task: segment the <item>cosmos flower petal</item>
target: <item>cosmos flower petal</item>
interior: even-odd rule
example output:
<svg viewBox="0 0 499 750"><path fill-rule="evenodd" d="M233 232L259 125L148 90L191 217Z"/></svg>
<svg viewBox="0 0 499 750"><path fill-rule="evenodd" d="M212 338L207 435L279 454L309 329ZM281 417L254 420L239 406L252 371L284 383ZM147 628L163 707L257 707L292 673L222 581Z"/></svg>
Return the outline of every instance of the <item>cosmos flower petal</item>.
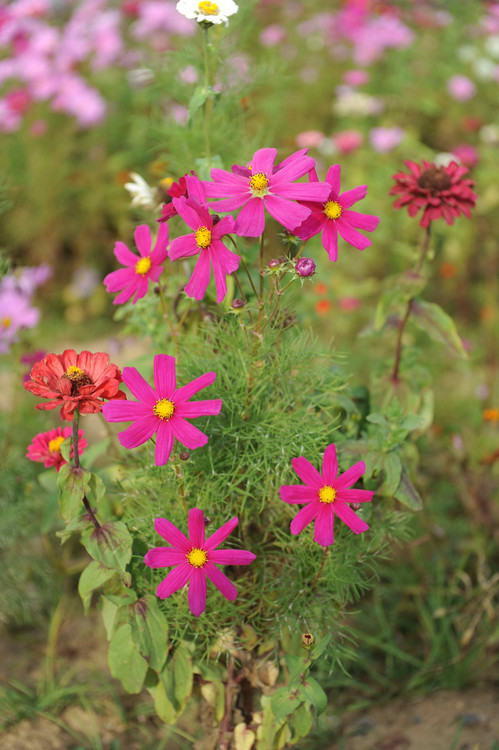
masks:
<svg viewBox="0 0 499 750"><path fill-rule="evenodd" d="M278 222L291 231L298 225L302 223L310 214L310 210L307 208L291 201L276 195L268 195L265 199L265 204L268 211Z"/></svg>
<svg viewBox="0 0 499 750"><path fill-rule="evenodd" d="M323 478L317 470L308 460L303 457L292 459L292 465L294 470L303 482L313 488L318 490L323 487L325 483Z"/></svg>
<svg viewBox="0 0 499 750"><path fill-rule="evenodd" d="M123 304L129 300L137 291L139 284L139 277L136 275L133 276L135 277L131 280L129 285L113 300L113 304Z"/></svg>
<svg viewBox="0 0 499 750"><path fill-rule="evenodd" d="M280 166L279 170L274 173L272 179L272 186L277 185L280 183L290 183L302 177L310 171L314 164L314 160L310 157L298 154L295 153L288 157L285 164Z"/></svg>
<svg viewBox="0 0 499 750"><path fill-rule="evenodd" d="M334 535L333 531L334 521L334 514L333 507L329 504L321 504L321 507L315 520L314 537L315 542L324 547L331 546L334 542Z"/></svg>
<svg viewBox="0 0 499 750"><path fill-rule="evenodd" d="M191 577L193 569L188 563L179 565L169 572L165 579L157 586L156 594L160 599L164 599L185 586Z"/></svg>
<svg viewBox="0 0 499 750"><path fill-rule="evenodd" d="M233 549L228 549L226 550L213 550L208 553L208 560L213 563L227 565L248 565L256 559L255 555L249 551Z"/></svg>
<svg viewBox="0 0 499 750"><path fill-rule="evenodd" d="M151 251L151 233L148 225L138 225L135 229L134 233L134 237L135 243L138 249L141 256L144 257L149 256Z"/></svg>
<svg viewBox="0 0 499 750"><path fill-rule="evenodd" d="M243 207L236 220L234 232L239 236L259 237L263 232L265 225L264 201L260 198L251 198Z"/></svg>
<svg viewBox="0 0 499 750"><path fill-rule="evenodd" d="M127 268L124 268L113 271L105 276L103 282L108 292L113 293L124 289L131 281L135 275L135 272Z"/></svg>
<svg viewBox="0 0 499 750"><path fill-rule="evenodd" d="M162 567L175 566L186 562L186 554L185 552L169 547L163 546L161 547L153 548L147 552L144 558L145 563L151 568L158 568Z"/></svg>
<svg viewBox="0 0 499 750"><path fill-rule="evenodd" d="M191 567L191 571L188 595L188 602L191 612L197 617L201 615L204 611L206 606L206 594L207 590L206 575L203 569Z"/></svg>
<svg viewBox="0 0 499 750"><path fill-rule="evenodd" d="M124 431L118 433L118 437L121 445L126 448L129 449L137 447L151 438L154 434L158 426L158 419L151 415L152 416L141 417L138 419Z"/></svg>
<svg viewBox="0 0 499 750"><path fill-rule="evenodd" d="M261 172L268 176L272 174L274 163L277 156L277 149L273 148L262 148L255 152L251 160L251 169L253 175Z"/></svg>
<svg viewBox="0 0 499 750"><path fill-rule="evenodd" d="M365 198L367 193L367 185L362 185L341 194L340 193L339 200L340 203L343 208L348 208L357 202Z"/></svg>
<svg viewBox="0 0 499 750"><path fill-rule="evenodd" d="M154 522L154 527L157 533L163 537L167 542L175 548L185 553L189 552L192 547L190 540L171 522L164 518L156 518Z"/></svg>
<svg viewBox="0 0 499 750"><path fill-rule="evenodd" d="M140 401L154 405L158 399L156 392L153 389L134 367L125 367L123 370L123 381L135 397Z"/></svg>
<svg viewBox="0 0 499 750"><path fill-rule="evenodd" d="M179 237L173 240L169 249L169 257L172 262L182 258L190 257L196 255L201 251L196 242L193 234L187 234Z"/></svg>
<svg viewBox="0 0 499 750"><path fill-rule="evenodd" d="M324 453L322 474L325 481L328 485L332 485L338 474L338 464L335 443L328 445Z"/></svg>
<svg viewBox="0 0 499 750"><path fill-rule="evenodd" d="M217 304L220 304L224 299L227 293L227 285L226 274L217 256L216 252L211 251L210 253L216 289L216 298Z"/></svg>
<svg viewBox="0 0 499 750"><path fill-rule="evenodd" d="M306 485L282 485L279 490L281 499L289 504L308 503L318 499L318 491Z"/></svg>
<svg viewBox="0 0 499 750"><path fill-rule="evenodd" d="M353 246L360 250L364 250L372 244L371 238L370 239L354 229L342 218L336 222L338 231L344 240Z"/></svg>
<svg viewBox="0 0 499 750"><path fill-rule="evenodd" d="M181 402L189 400L191 397L201 390L215 382L216 376L215 372L211 371L200 376L184 386L178 389L175 394L175 403L178 404Z"/></svg>
<svg viewBox="0 0 499 750"><path fill-rule="evenodd" d="M333 195L333 199L338 197L341 187L341 165L332 165L329 169L326 176L326 181L331 187L331 191Z"/></svg>
<svg viewBox="0 0 499 750"><path fill-rule="evenodd" d="M120 241L116 241L114 249L114 254L119 263L123 264L122 265L130 267L134 269L139 259L137 255L130 251L126 244Z"/></svg>
<svg viewBox="0 0 499 750"><path fill-rule="evenodd" d="M172 428L169 422L160 420L157 429L157 434L155 450L155 466L163 466L168 462L173 446L174 436Z"/></svg>
<svg viewBox="0 0 499 750"><path fill-rule="evenodd" d="M317 502L308 504L298 512L291 522L290 527L291 532L293 535L297 535L312 522L319 512L320 508L320 504L318 500Z"/></svg>
<svg viewBox="0 0 499 750"><path fill-rule="evenodd" d="M207 228L210 229L212 224L211 218L207 211L194 201L182 197L180 198L173 198L173 203L178 214L191 229L196 230L202 225L206 223L206 216L210 224Z"/></svg>
<svg viewBox="0 0 499 750"><path fill-rule="evenodd" d="M237 590L234 585L221 570L208 561L203 568L206 575L227 600L235 600L237 596Z"/></svg>
<svg viewBox="0 0 499 750"><path fill-rule="evenodd" d="M189 281L185 287L184 290L187 295L195 299L199 300L203 299L210 280L211 271L209 254L207 250L201 250L199 257Z"/></svg>
<svg viewBox="0 0 499 750"><path fill-rule="evenodd" d="M338 231L335 220L327 220L325 224L322 239L323 245L326 250L331 261L336 262L338 257Z"/></svg>
<svg viewBox="0 0 499 750"><path fill-rule="evenodd" d="M154 381L158 399L167 399L171 400L176 388L176 378L175 357L165 354L159 354L154 357Z"/></svg>
<svg viewBox="0 0 499 750"><path fill-rule="evenodd" d="M341 490L349 488L352 485L366 472L365 462L361 461L356 463L345 472L339 476L337 478L334 483L334 488L337 490Z"/></svg>
<svg viewBox="0 0 499 750"><path fill-rule="evenodd" d="M132 421L142 417L151 416L151 407L141 402L126 400L111 400L103 405L102 412L107 422L121 422Z"/></svg>
<svg viewBox="0 0 499 750"><path fill-rule="evenodd" d="M373 231L379 225L379 217L373 215L365 214L349 210L344 210L341 217L351 226L356 229L360 229L366 231Z"/></svg>
<svg viewBox="0 0 499 750"><path fill-rule="evenodd" d="M207 551L213 550L221 544L230 534L238 524L238 517L234 517L224 524L208 538L206 540L203 548Z"/></svg>
<svg viewBox="0 0 499 750"><path fill-rule="evenodd" d="M174 415L171 420L169 420L174 437L184 446L191 450L204 446L208 441L208 436L196 427L177 415Z"/></svg>
<svg viewBox="0 0 499 750"><path fill-rule="evenodd" d="M202 547L205 539L205 524L203 511L197 508L194 508L189 511L188 518L188 534L193 547L200 548Z"/></svg>
<svg viewBox="0 0 499 750"><path fill-rule="evenodd" d="M369 528L368 524L360 518L356 514L349 506L340 501L335 501L334 510L336 514L355 534L359 534L365 531Z"/></svg>
<svg viewBox="0 0 499 750"><path fill-rule="evenodd" d="M356 489L346 489L344 490L338 490L336 495L338 500L345 502L351 503L355 503L370 502L375 492L372 491Z"/></svg>
<svg viewBox="0 0 499 750"><path fill-rule="evenodd" d="M222 405L222 399L210 399L191 402L183 402L177 406L175 411L176 415L185 419L189 419L211 415L219 415Z"/></svg>

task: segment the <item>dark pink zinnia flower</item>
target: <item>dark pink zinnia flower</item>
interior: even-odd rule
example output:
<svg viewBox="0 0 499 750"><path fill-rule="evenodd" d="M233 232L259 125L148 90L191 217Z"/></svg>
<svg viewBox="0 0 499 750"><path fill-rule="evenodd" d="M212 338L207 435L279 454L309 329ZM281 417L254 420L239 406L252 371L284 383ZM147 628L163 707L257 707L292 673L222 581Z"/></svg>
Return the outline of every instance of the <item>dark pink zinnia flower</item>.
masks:
<svg viewBox="0 0 499 750"><path fill-rule="evenodd" d="M373 231L379 223L379 218L375 216L351 211L350 207L365 197L367 192L367 186L363 185L340 194L341 180L341 166L333 165L327 172L326 180L329 190L325 201L319 203L300 201L311 210L310 216L295 231L296 236L305 241L322 231L322 243L332 261L336 261L338 254L338 232L345 241L358 249L363 250L371 245L372 241L356 230ZM317 183L317 176L314 169L310 174L310 179Z"/></svg>
<svg viewBox="0 0 499 750"><path fill-rule="evenodd" d="M390 190L390 195L400 195L393 204L396 209L407 206L409 215L413 217L423 208L423 213L420 223L421 227L428 227L433 220L444 218L449 225L453 223L455 217L459 217L461 213L470 218L470 209L474 208L477 196L472 190L475 183L472 179L462 179L469 170L452 161L448 166L438 167L434 164L423 160L422 166L410 161L404 161L411 173L400 172L392 176L396 183Z"/></svg>
<svg viewBox="0 0 499 750"><path fill-rule="evenodd" d="M120 369L109 361L109 355L102 352L93 354L85 350L78 354L70 348L59 355L51 353L33 366L30 375L30 380L24 383L24 388L40 398L50 399L45 403L37 404L36 409L49 410L61 406L61 418L66 421L72 421L75 409L82 415L100 412L105 399L126 399L126 394L118 389L122 380Z"/></svg>
<svg viewBox="0 0 499 750"><path fill-rule="evenodd" d="M204 446L208 441L208 436L185 420L210 415L218 415L222 405L222 399L214 399L189 403L189 399L200 390L212 384L217 376L214 372L207 373L178 389L176 385L175 357L164 354L154 356L154 379L155 389L150 386L134 367L125 367L123 371L123 381L139 401L108 402L102 410L107 422L122 422L133 421L132 425L118 435L121 444L129 450L147 442L156 432L155 465L160 466L166 464L172 451L174 438L191 450Z"/></svg>
<svg viewBox="0 0 499 750"><path fill-rule="evenodd" d="M277 154L276 148L264 148L256 151L248 168L234 168L233 172L217 169L211 169L212 182L203 182L208 198L226 198L211 205L218 211L233 211L242 207L235 224L235 233L241 236L257 237L263 233L265 225L265 207L275 220L291 231L305 220L310 213L310 209L293 201L325 200L329 191L329 186L324 183L295 183L294 181L308 173L314 166L314 159L304 155L303 150L291 155L276 170L274 164Z"/></svg>
<svg viewBox="0 0 499 750"><path fill-rule="evenodd" d="M40 433L35 436L27 449L26 457L34 462L42 462L46 468L55 466L57 473L66 462L61 453L60 448L65 439L71 436L73 428L69 427L64 428L58 427L46 432ZM83 435L83 431L79 429L78 455L82 454L87 443ZM71 444L71 449L70 456L73 457L73 447Z"/></svg>
<svg viewBox="0 0 499 750"><path fill-rule="evenodd" d="M158 585L156 593L159 598L165 599L189 583L188 602L191 612L197 617L206 609L206 578L210 579L227 600L235 600L237 596L236 588L217 565L248 565L257 558L251 551L230 549L224 550L216 549L226 538L238 524L238 517L231 519L206 539L204 516L201 510L194 508L189 511L188 520L189 539L171 522L163 518L155 518L155 530L172 546L155 547L145 555L145 563L152 568L174 566L163 581Z"/></svg>
<svg viewBox="0 0 499 750"><path fill-rule="evenodd" d="M305 507L301 509L292 521L290 527L292 534L297 535L315 519L314 541L324 547L334 544L333 526L335 514L357 535L369 528L368 524L356 515L349 504L354 503L370 502L375 492L350 488L364 473L366 469L364 461L358 462L345 472L339 476L335 444L331 444L325 450L323 459L322 476L309 461L302 457L291 460L293 468L305 485L281 486L280 491L281 500L290 504L306 503Z"/></svg>
<svg viewBox="0 0 499 750"><path fill-rule="evenodd" d="M125 268L112 272L104 278L104 283L108 292L123 291L113 300L113 304L121 304L129 300L134 294L133 304L147 293L149 281L157 282L164 268L161 264L167 258L168 230L168 225L160 225L156 242L151 253L151 233L148 225L140 225L135 228L134 236L136 245L140 253L140 257L131 252L125 244L119 241L115 243L114 253L117 259Z"/></svg>
<svg viewBox="0 0 499 750"><path fill-rule="evenodd" d="M169 253L170 260L174 261L178 259L198 255L199 257L191 277L184 290L188 296L198 300L203 298L209 283L212 266L214 275L217 294L217 305L222 302L227 292L226 276L237 270L239 266L239 256L227 249L221 239L234 231L234 221L232 217L228 216L214 224L212 216L204 207L194 200L182 198L174 198L173 203L177 212L190 228L194 230L193 234L184 235L172 241Z"/></svg>

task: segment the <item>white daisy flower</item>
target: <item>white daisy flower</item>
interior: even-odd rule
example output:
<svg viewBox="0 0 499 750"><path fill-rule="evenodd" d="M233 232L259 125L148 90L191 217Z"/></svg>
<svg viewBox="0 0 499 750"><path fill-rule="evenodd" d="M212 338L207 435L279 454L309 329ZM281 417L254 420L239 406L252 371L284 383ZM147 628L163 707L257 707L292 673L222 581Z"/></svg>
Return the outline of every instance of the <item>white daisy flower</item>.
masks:
<svg viewBox="0 0 499 750"><path fill-rule="evenodd" d="M176 6L176 10L189 19L194 19L200 23L205 22L213 24L219 24L223 22L228 26L228 17L234 14L238 11L238 5L232 0L217 0L217 2L212 2L209 0L179 0Z"/></svg>
<svg viewBox="0 0 499 750"><path fill-rule="evenodd" d="M128 182L124 185L125 189L129 192L132 197L132 206L140 206L146 208L156 208L157 202L153 188L138 174L131 171L130 176L132 181Z"/></svg>

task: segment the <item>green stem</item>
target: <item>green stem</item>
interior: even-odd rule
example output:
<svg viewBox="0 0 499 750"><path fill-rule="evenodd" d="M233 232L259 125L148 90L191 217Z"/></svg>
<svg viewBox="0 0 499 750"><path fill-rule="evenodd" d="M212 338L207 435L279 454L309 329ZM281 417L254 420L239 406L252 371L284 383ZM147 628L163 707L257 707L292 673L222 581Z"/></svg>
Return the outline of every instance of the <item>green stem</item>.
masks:
<svg viewBox="0 0 499 750"><path fill-rule="evenodd" d="M204 112L203 125L205 145L205 156L208 163L211 161L211 149L209 123L211 114L212 102L211 96L209 96L206 101L204 107ZM204 73L204 83L207 93L210 86L209 52L209 40L208 35L209 31L209 27L205 25L203 28L203 51Z"/></svg>
<svg viewBox="0 0 499 750"><path fill-rule="evenodd" d="M188 517L188 509L186 499L185 491L183 481L183 474L177 459L176 455L172 455L172 463L179 485L179 489L181 498L185 513Z"/></svg>
<svg viewBox="0 0 499 750"><path fill-rule="evenodd" d="M162 285L158 282L159 293L163 309L164 316L170 329L170 330L174 344L176 355L178 352L178 340L177 333L174 328L168 312L168 307L164 292Z"/></svg>
<svg viewBox="0 0 499 750"><path fill-rule="evenodd" d="M263 261L264 239L264 233L263 231L260 237L259 250L259 264L260 286L260 300L263 296L263 284L264 280L263 273Z"/></svg>
<svg viewBox="0 0 499 750"><path fill-rule="evenodd" d="M76 409L73 415L72 432L73 458L73 464L76 469L80 469L79 450L79 437L78 433L79 423L79 409ZM101 528L101 526L85 495L83 497L83 503L93 525L96 530Z"/></svg>
<svg viewBox="0 0 499 750"><path fill-rule="evenodd" d="M231 235L227 235L227 237L233 245L236 251L239 256L244 269L247 275L254 294L257 299L260 300L259 296L253 281L248 268L240 251L236 243Z"/></svg>

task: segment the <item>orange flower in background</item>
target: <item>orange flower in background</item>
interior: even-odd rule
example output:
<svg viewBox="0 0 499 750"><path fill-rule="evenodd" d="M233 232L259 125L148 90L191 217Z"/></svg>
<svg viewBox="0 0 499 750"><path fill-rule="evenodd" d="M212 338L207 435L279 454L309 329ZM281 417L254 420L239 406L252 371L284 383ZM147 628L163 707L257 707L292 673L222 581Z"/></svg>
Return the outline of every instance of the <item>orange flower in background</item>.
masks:
<svg viewBox="0 0 499 750"><path fill-rule="evenodd" d="M315 308L316 312L321 315L324 315L328 312L333 309L333 304L330 300L324 299L316 303Z"/></svg>
<svg viewBox="0 0 499 750"><path fill-rule="evenodd" d="M451 279L455 277L457 273L457 270L454 264L450 262L445 262L440 265L439 271L442 278L447 279Z"/></svg>
<svg viewBox="0 0 499 750"><path fill-rule="evenodd" d="M483 411L482 416L484 421L493 422L499 422L499 408L489 408Z"/></svg>
<svg viewBox="0 0 499 750"><path fill-rule="evenodd" d="M325 295L327 292L327 288L326 284L319 282L314 287L314 292L319 295Z"/></svg>

